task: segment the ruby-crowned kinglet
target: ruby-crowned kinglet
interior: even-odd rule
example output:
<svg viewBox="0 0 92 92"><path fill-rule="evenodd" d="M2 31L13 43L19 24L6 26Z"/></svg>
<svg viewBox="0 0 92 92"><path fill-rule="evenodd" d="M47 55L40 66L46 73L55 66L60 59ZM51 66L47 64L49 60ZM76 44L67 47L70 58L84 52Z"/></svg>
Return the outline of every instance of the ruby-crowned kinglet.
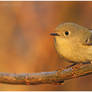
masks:
<svg viewBox="0 0 92 92"><path fill-rule="evenodd" d="M84 27L74 23L63 23L65 24L61 24L57 27L56 28L55 32L50 34L54 36L55 36L55 47L60 56L63 56L70 61L74 62L75 63L82 63L91 62L92 60L92 31L87 28Z"/></svg>

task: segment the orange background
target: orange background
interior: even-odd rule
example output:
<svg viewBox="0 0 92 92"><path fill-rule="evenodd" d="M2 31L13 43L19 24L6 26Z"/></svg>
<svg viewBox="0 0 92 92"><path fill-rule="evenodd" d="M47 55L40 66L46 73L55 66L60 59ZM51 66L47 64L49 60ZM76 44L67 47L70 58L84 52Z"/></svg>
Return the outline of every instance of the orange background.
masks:
<svg viewBox="0 0 92 92"><path fill-rule="evenodd" d="M54 31L55 28L58 24L66 22L73 22L89 28L90 30L92 27L92 2L43 2L38 2L34 1L36 2L0 2L0 72L19 73L24 73L41 72L50 71L58 69L58 66L62 66L60 67L62 68L70 63L66 62L58 56L54 47L53 36L52 38L49 34ZM48 91L53 90L92 90L92 74L87 76L75 79L73 79L65 81L64 85L59 86L57 85L49 84L31 86L21 85L16 85L0 84L0 90L5 90L3 91L12 90L18 91L16 90L22 91L39 90L44 90Z"/></svg>

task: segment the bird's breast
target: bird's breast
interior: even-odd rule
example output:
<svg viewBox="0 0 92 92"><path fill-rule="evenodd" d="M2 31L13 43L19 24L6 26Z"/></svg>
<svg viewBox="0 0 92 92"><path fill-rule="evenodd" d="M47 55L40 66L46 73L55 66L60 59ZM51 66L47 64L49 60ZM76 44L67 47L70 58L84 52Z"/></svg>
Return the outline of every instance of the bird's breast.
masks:
<svg viewBox="0 0 92 92"><path fill-rule="evenodd" d="M92 45L91 47L83 46L79 44L75 43L77 42L71 43L71 41L67 41L64 39L60 40L62 39L56 39L55 45L56 49L60 56L61 55L65 57L65 58L71 61L76 62L86 62L87 60L87 62L91 60L92 60Z"/></svg>

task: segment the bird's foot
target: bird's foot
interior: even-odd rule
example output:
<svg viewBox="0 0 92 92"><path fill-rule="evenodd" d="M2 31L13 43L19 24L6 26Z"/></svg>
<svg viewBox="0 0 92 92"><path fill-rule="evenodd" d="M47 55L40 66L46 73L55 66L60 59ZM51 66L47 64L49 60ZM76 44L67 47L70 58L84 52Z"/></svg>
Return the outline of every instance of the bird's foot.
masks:
<svg viewBox="0 0 92 92"><path fill-rule="evenodd" d="M78 69L83 65L87 64L91 64L92 62L84 62L82 63L78 63L74 65L73 65L72 69L73 71L72 74L74 78L75 76L75 79L77 74L76 70Z"/></svg>
<svg viewBox="0 0 92 92"><path fill-rule="evenodd" d="M78 72L75 71L80 68L83 64L84 63L78 63L80 64L76 64L76 65L72 67L72 77L75 78L76 78L76 76Z"/></svg>
<svg viewBox="0 0 92 92"><path fill-rule="evenodd" d="M67 68L68 68L72 67L76 65L87 64L92 64L92 60L91 62L87 62L77 63L73 63L73 64L66 67Z"/></svg>
<svg viewBox="0 0 92 92"><path fill-rule="evenodd" d="M67 68L69 68L78 64L79 63L73 63L73 64L66 67Z"/></svg>
<svg viewBox="0 0 92 92"><path fill-rule="evenodd" d="M92 60L91 62L84 62L81 64L92 64Z"/></svg>

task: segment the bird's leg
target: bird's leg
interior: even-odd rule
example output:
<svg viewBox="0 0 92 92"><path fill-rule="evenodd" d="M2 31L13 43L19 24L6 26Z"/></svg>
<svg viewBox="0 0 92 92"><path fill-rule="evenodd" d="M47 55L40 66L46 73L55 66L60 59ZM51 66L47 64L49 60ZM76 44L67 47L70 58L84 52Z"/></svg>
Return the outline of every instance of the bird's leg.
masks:
<svg viewBox="0 0 92 92"><path fill-rule="evenodd" d="M92 60L91 62L84 62L81 64L92 64Z"/></svg>
<svg viewBox="0 0 92 92"><path fill-rule="evenodd" d="M90 62L84 62L80 63L75 63L69 66L70 67L75 66L73 65L77 65L74 67L72 67L77 69L80 68L81 65L90 64L92 63Z"/></svg>
<svg viewBox="0 0 92 92"><path fill-rule="evenodd" d="M90 64L92 63L90 62L83 62L81 63L77 63L75 67L72 67L73 71L72 73L73 77L77 78L76 77L76 71L75 70L79 68L80 68L81 65Z"/></svg>
<svg viewBox="0 0 92 92"><path fill-rule="evenodd" d="M74 66L78 64L92 64L92 60L91 62L87 62L77 63L73 63L73 64L66 67L67 68Z"/></svg>
<svg viewBox="0 0 92 92"><path fill-rule="evenodd" d="M71 67L79 63L73 63L73 64L66 67L67 68Z"/></svg>

